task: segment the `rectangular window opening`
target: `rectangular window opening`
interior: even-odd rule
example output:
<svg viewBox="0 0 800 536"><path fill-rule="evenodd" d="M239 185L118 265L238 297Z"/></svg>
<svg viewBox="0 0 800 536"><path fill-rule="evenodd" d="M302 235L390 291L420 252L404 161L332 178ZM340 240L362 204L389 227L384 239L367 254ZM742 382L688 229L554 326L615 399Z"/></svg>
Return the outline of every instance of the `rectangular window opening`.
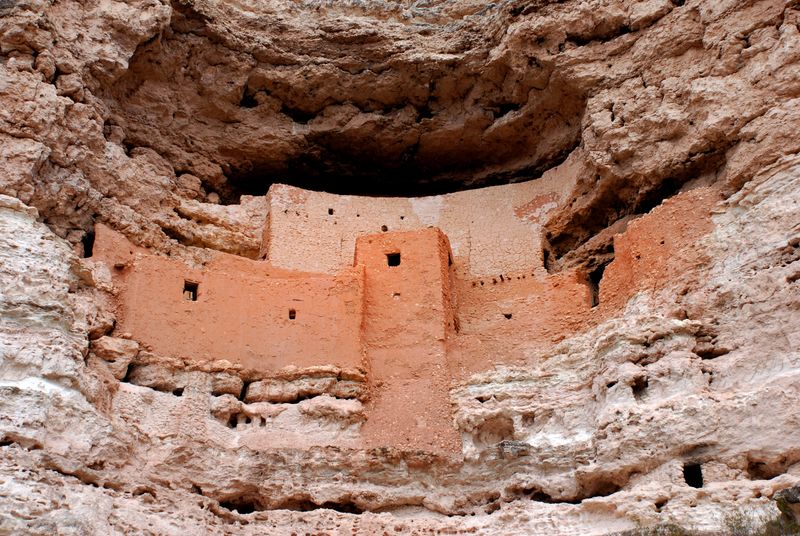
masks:
<svg viewBox="0 0 800 536"><path fill-rule="evenodd" d="M690 486L696 488L702 488L704 483L703 480L702 469L700 464L685 464L683 470L685 482Z"/></svg>
<svg viewBox="0 0 800 536"><path fill-rule="evenodd" d="M186 280L184 283L183 294L185 300L190 301L197 301L199 284L198 283Z"/></svg>
<svg viewBox="0 0 800 536"><path fill-rule="evenodd" d="M95 233L92 231L88 231L83 237L81 241L83 248L83 258L91 258L93 255L93 249L95 238Z"/></svg>
<svg viewBox="0 0 800 536"><path fill-rule="evenodd" d="M294 309L289 309L289 311L288 316L290 320L294 320L296 317L296 310Z"/></svg>
<svg viewBox="0 0 800 536"><path fill-rule="evenodd" d="M394 253L390 253L386 254L388 266L393 267L399 266L401 262L401 254L398 252Z"/></svg>
<svg viewBox="0 0 800 536"><path fill-rule="evenodd" d="M601 264L588 274L587 279L587 284L590 291L591 307L593 308L598 306L600 302L600 283L604 274L606 264Z"/></svg>

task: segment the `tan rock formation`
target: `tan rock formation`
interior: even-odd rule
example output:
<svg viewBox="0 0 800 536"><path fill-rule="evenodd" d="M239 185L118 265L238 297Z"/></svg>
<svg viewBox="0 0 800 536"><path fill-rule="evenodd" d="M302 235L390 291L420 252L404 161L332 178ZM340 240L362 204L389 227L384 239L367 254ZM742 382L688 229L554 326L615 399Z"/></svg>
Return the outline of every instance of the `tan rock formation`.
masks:
<svg viewBox="0 0 800 536"><path fill-rule="evenodd" d="M0 534L611 534L669 522L712 535L726 532L726 516L742 511L789 518L800 471L800 144L800 8L790 0L503 1L209 2L205 0L0 0Z"/></svg>

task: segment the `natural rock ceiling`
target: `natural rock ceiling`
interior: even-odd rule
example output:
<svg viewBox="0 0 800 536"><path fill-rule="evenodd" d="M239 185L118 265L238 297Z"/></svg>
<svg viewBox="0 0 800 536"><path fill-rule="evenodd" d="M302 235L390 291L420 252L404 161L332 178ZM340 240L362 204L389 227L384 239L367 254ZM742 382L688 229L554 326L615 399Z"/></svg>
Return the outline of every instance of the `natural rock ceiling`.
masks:
<svg viewBox="0 0 800 536"><path fill-rule="evenodd" d="M196 174L227 197L238 191L263 193L271 179L335 191L365 194L418 194L530 178L565 157L578 143L586 91L561 76L553 51L563 46L567 35L546 37L532 51L508 50L501 44L512 7L433 5L420 10L388 6L354 6L348 9L254 3L243 8L209 3L178 7L165 34L139 47L126 74L102 96L116 112L114 120L131 131L125 143L150 146L168 157L176 171ZM164 107L151 107L155 99Z"/></svg>
<svg viewBox="0 0 800 536"><path fill-rule="evenodd" d="M163 242L163 229L180 197L202 197L215 191L228 204L244 193L263 194L273 181L345 193L405 195L447 191L535 178L577 148L582 171L574 199L548 226L556 256L566 254L614 221L649 209L689 180L721 181L736 190L755 169L797 149L796 63L793 2L658 2L427 2L403 3L227 2L47 3L6 3L2 47L14 75L6 77L6 135L27 140L27 159L21 165L36 178L20 190L61 232L86 230L92 218L117 221L125 211L111 205L135 206L131 231L141 226L152 242ZM107 139L125 151L104 149Z"/></svg>
<svg viewBox="0 0 800 536"><path fill-rule="evenodd" d="M797 418L799 356L797 264L800 186L800 7L795 0L640 0L419 1L0 0L0 195L0 260L0 390L0 532L94 534L133 531L182 534L203 525L209 534L288 533L301 525L313 533L460 530L482 533L601 534L676 517L716 531L708 517L729 504L750 505L798 481ZM87 372L88 343L115 325L101 280L80 267L73 251L90 248L93 224L103 223L157 253L202 260L205 248L241 254L263 206L244 195L262 195L276 182L338 193L401 196L424 195L535 179L570 157L578 184L545 225L549 270L603 266L613 257L612 235L677 193L711 185L720 196L711 237L700 244L705 259L668 287L641 293L619 316L538 353L530 371L498 370L453 390L462 426L471 423L475 392L496 404L496 414L519 416L535 410L568 431L591 420L591 442L552 444L538 454L543 461L487 459L464 465L412 453L281 450L262 455L209 445L194 421L174 405L146 415L144 403L112 377ZM652 366L687 389L653 411L632 400L615 407L597 397L617 384L636 391L637 367ZM679 475L681 456L712 456L718 485L689 495ZM264 510L248 518L235 511Z"/></svg>

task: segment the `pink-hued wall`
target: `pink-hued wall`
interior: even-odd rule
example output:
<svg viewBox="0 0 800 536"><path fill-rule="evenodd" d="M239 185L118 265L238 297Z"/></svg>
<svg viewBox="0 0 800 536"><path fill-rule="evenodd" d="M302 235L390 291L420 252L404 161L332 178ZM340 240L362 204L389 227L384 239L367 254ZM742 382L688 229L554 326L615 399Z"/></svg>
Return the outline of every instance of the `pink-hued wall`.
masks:
<svg viewBox="0 0 800 536"><path fill-rule="evenodd" d="M453 311L451 297L451 251L446 237L439 229L429 228L415 231L367 235L357 238L355 260L356 266L365 266L364 347L374 388L370 408L371 417L364 426L364 436L376 446L388 444L437 451L459 451L460 441L453 424L448 392L451 386L451 377L447 361L447 340L452 330ZM387 254L400 254L400 265L389 266ZM423 413L413 408L425 408Z"/></svg>
<svg viewBox="0 0 800 536"><path fill-rule="evenodd" d="M293 273L271 269L266 263L218 253L205 266L192 268L178 260L152 255L135 255L121 268L112 268L120 290L117 332L130 334L158 354L198 361L225 360L258 370L272 371L290 364L301 367L330 364L348 368L361 367L363 363L360 338L363 297L363 269L359 267L348 268L335 276ZM185 280L198 284L196 301L187 300L183 295ZM96 240L101 253L108 250L107 231L99 231ZM295 310L294 319L290 319L289 310Z"/></svg>

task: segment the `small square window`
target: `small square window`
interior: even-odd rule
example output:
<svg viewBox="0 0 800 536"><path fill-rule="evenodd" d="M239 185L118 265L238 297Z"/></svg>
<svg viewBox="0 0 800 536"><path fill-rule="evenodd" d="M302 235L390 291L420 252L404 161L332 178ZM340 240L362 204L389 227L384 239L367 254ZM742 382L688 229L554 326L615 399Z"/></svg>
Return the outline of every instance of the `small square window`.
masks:
<svg viewBox="0 0 800 536"><path fill-rule="evenodd" d="M388 266L393 267L399 266L401 262L401 254L398 252L394 253L390 253L386 254Z"/></svg>
<svg viewBox="0 0 800 536"><path fill-rule="evenodd" d="M288 315L288 316L290 320L294 320L296 317L296 310L294 309L290 309Z"/></svg>
<svg viewBox="0 0 800 536"><path fill-rule="evenodd" d="M197 301L199 284L195 282L189 281L188 280L184 282L183 295L184 299L188 301Z"/></svg>

